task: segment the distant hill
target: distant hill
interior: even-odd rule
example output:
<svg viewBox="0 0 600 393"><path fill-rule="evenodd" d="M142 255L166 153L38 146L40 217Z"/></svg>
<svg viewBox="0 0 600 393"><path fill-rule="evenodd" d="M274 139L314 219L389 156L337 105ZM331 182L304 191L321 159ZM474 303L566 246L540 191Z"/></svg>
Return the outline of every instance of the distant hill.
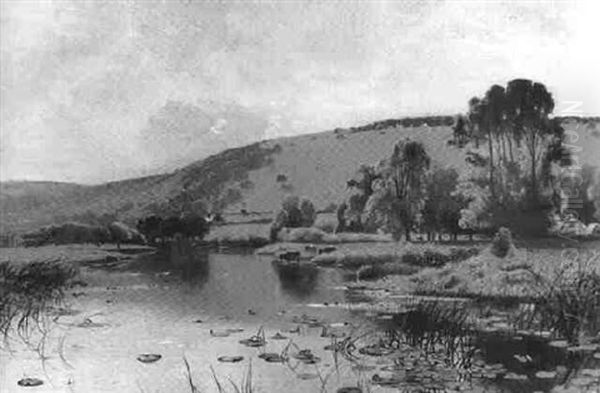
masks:
<svg viewBox="0 0 600 393"><path fill-rule="evenodd" d="M460 170L466 168L463 152L446 143L452 136L451 116L387 120L363 126L271 140L224 151L170 173L91 186L66 183L42 182L0 182L0 233L27 231L44 225L72 220L85 221L104 214L112 215L131 223L143 215L162 212L170 207L202 200L213 206L220 206L229 211L274 211L285 195L291 193L310 198L321 209L332 203L339 203L346 190L346 182L361 164L374 164L391 154L394 143L406 137L423 142L435 163L441 166L451 166ZM570 133L570 140L581 165L585 163L600 167L600 119L564 118L563 125Z"/></svg>

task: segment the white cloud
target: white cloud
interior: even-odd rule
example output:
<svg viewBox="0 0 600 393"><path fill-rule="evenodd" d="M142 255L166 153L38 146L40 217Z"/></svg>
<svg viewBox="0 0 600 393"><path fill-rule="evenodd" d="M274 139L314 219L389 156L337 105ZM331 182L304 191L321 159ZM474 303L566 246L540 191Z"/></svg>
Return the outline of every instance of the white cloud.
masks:
<svg viewBox="0 0 600 393"><path fill-rule="evenodd" d="M529 77L547 83L558 100L581 100L586 112L600 113L600 59L592 41L600 35L597 19L599 3L595 0L520 2L327 2L189 2L28 0L2 2L1 178L18 177L86 181L98 181L137 175L161 167L140 137L149 120L171 101L186 103L224 118L228 123L216 129L236 145L266 133L271 136L316 131L392 117L428 113L454 113L464 110L469 97L482 93L491 83L504 83L513 77ZM180 162L179 151L174 148L162 158ZM248 118L254 119L250 136L241 124Z"/></svg>

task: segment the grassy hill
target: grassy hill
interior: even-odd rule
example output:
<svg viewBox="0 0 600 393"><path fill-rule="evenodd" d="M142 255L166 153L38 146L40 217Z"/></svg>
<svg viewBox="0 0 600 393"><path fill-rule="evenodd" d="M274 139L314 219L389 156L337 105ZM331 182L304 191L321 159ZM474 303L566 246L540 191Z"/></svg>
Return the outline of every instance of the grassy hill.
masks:
<svg viewBox="0 0 600 393"><path fill-rule="evenodd" d="M402 121L388 120L360 127L271 140L225 151L194 163L171 173L92 186L47 182L0 182L0 233L27 231L43 225L71 220L86 221L103 214L113 215L124 221L134 222L139 216L163 211L169 207L201 200L224 207L226 211L237 212L241 210L268 212L278 208L283 197L290 193L311 198L319 209L340 201L346 190L346 182L361 164L374 164L391 154L394 143L406 137L423 142L434 162L442 166L451 166L460 170L466 167L463 152L445 142L452 136L452 128L444 122L435 126L408 124ZM587 163L600 168L600 119L585 120L568 118L562 120L576 155L582 165Z"/></svg>

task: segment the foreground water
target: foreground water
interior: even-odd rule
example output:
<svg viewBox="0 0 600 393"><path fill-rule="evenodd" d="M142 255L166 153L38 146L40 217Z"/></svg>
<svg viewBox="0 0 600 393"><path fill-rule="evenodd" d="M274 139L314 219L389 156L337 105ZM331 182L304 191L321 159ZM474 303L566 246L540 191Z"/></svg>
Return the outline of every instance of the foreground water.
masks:
<svg viewBox="0 0 600 393"><path fill-rule="evenodd" d="M436 391L455 390L513 392L548 391L565 377L561 367L579 361L565 358L542 341L483 334L476 339L477 355L473 360L480 371L466 378L435 357L420 359L418 350L405 345L392 352L386 348L362 353L357 349L377 342L373 337L393 327L394 316L373 312L359 295L345 287L347 276L338 270L309 267L298 269L274 265L270 259L239 251L232 253L180 253L175 250L168 256L148 256L124 265L85 267L81 276L88 286L70 291L66 309L50 327L45 348L35 351L14 340L11 353L0 353L0 392L27 391L50 392L191 392L185 360L190 366L192 381L201 393L218 391L214 378L215 374L227 391L235 391L228 379L239 385L251 362L254 392L335 392L339 387L363 385L371 380L370 391ZM308 348L318 361L308 362L292 358L286 363L269 363L258 357L264 351L280 353L291 341L290 354ZM350 334L363 337L356 343L356 351L346 357L324 348L333 342L330 333ZM239 341L255 334L261 326L265 330L266 346L254 348L241 345ZM42 386L25 388L17 386L16 381L26 377L36 377L45 381ZM135 359L143 353L161 354L160 360L148 364ZM221 356L243 356L239 363L223 363L216 360ZM534 377L540 369L549 372L545 378ZM595 368L598 364L588 358L584 366ZM276 333L286 336L285 340L270 339ZM497 378L498 374L505 375L509 378Z"/></svg>

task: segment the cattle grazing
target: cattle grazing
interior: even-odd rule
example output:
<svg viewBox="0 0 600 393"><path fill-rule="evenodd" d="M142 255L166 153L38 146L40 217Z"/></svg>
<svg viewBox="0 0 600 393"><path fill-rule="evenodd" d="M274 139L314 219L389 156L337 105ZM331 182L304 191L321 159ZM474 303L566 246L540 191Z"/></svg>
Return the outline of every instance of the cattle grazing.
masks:
<svg viewBox="0 0 600 393"><path fill-rule="evenodd" d="M298 262L300 259L301 253L298 251L289 251L281 253L278 256L279 259L285 261L291 261Z"/></svg>

